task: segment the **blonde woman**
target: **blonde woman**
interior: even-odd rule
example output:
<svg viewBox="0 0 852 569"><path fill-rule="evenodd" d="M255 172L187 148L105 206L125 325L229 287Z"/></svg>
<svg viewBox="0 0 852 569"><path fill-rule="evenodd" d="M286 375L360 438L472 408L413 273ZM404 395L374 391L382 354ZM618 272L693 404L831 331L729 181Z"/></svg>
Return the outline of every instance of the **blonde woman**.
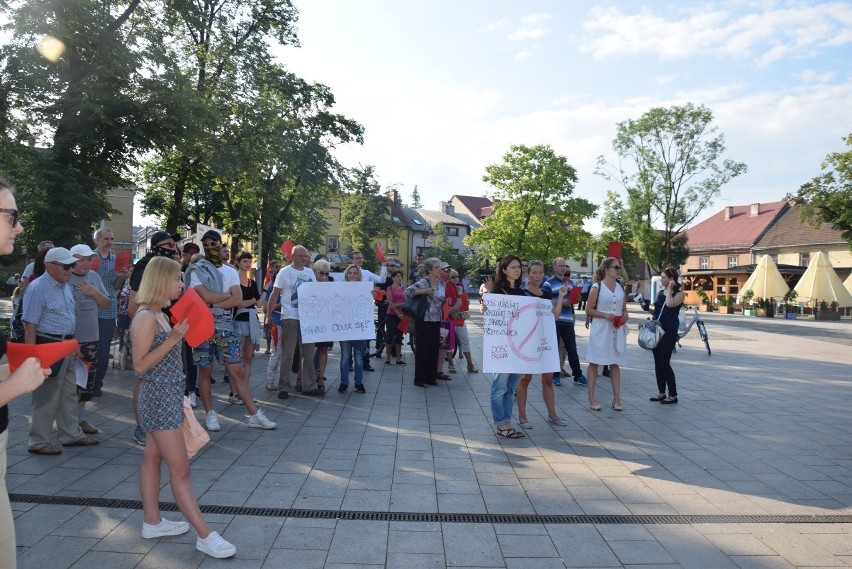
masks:
<svg viewBox="0 0 852 569"><path fill-rule="evenodd" d="M165 257L155 257L148 263L135 299L138 305L131 327L133 366L139 380L138 411L140 427L148 434L140 476L140 489L143 506L142 538L152 538L185 534L191 524L197 532L196 549L217 559L235 556L236 548L208 526L203 518L189 479L190 468L182 429L184 377L181 350L181 342L188 329L186 320L172 327L161 309L182 294L183 286L179 263ZM169 470L171 489L178 507L189 522L170 521L161 517L159 512L160 468L164 459Z"/></svg>

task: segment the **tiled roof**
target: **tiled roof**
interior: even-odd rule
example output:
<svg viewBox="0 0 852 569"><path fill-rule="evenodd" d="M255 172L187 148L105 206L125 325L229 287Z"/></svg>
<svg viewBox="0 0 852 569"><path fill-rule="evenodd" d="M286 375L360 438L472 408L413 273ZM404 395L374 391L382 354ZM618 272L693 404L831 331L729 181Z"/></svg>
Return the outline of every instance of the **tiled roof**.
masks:
<svg viewBox="0 0 852 569"><path fill-rule="evenodd" d="M722 250L750 249L761 237L779 216L788 207L786 201L759 203L759 214L751 215L752 205L729 206L705 220L685 231L688 238L687 246L692 253L696 252ZM726 212L730 208L730 217L726 220Z"/></svg>
<svg viewBox="0 0 852 569"><path fill-rule="evenodd" d="M405 206L401 206L401 209L409 221L410 222L406 225L414 231L431 233L430 228L425 219L413 208Z"/></svg>
<svg viewBox="0 0 852 569"><path fill-rule="evenodd" d="M465 221L441 211L419 209L417 211L423 219L434 225L439 222L445 225L449 224L452 225L468 225Z"/></svg>
<svg viewBox="0 0 852 569"><path fill-rule="evenodd" d="M475 216L479 219L481 219L491 213L492 200L486 197L454 195L451 200L456 199ZM485 208L489 208L487 213L484 213Z"/></svg>
<svg viewBox="0 0 852 569"><path fill-rule="evenodd" d="M845 242L839 231L834 230L829 223L824 223L817 227L799 222L799 216L801 209L792 204L767 231L755 246L755 251L770 248L809 245L844 244Z"/></svg>

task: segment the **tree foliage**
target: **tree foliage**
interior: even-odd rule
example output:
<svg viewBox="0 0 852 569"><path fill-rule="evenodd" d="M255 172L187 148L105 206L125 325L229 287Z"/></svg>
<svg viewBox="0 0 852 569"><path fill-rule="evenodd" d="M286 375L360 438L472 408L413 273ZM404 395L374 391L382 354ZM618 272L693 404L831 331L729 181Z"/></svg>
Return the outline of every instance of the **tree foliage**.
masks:
<svg viewBox="0 0 852 569"><path fill-rule="evenodd" d="M430 246L422 250L425 258L434 257L438 258L447 263L459 272L460 278L466 274L468 267L464 259L459 251L454 244L450 241L446 227L443 223L437 222L433 228L433 235L429 238Z"/></svg>
<svg viewBox="0 0 852 569"><path fill-rule="evenodd" d="M852 251L852 133L843 139L849 149L844 152L829 153L821 166L824 172L801 186L795 194L788 194L787 199L794 200L801 210L800 221L817 226L827 223L840 232Z"/></svg>
<svg viewBox="0 0 852 569"><path fill-rule="evenodd" d="M623 244L622 253L622 260L629 275L633 275L636 264L640 257L635 245L628 215L620 196L615 191L607 190L606 199L603 205L603 212L601 218L603 229L601 233L593 242L591 249L594 253L595 259L599 261L605 258L609 243L615 241Z"/></svg>
<svg viewBox="0 0 852 569"><path fill-rule="evenodd" d="M476 247L478 257L493 261L506 254L516 254L524 258L548 260L558 256L569 258L584 258L586 253L585 247L592 237L583 228L583 221L594 216L597 206L582 198L574 197L573 193L577 178L576 172L564 156L556 154L550 146L544 145L531 146L513 145L503 158L503 163L487 166L483 180L496 188L494 213L483 220L482 225L465 238L467 246Z"/></svg>
<svg viewBox="0 0 852 569"><path fill-rule="evenodd" d="M415 185L412 191L412 208L417 209L422 208L422 204L419 191L417 185Z"/></svg>
<svg viewBox="0 0 852 569"><path fill-rule="evenodd" d="M144 50L137 49L142 39L139 28L132 24L143 11L140 0L95 3L88 0L20 1L8 3L6 32L11 39L0 51L0 113L4 151L0 160L0 169L19 189L25 225L29 226L23 240L32 243L47 237L66 245L90 239L93 223L113 212L105 196L106 190L130 184L129 168L134 165L136 153L151 148L153 140L173 132L168 116L175 103L174 97L145 74ZM48 58L33 48L47 37L60 49Z"/></svg>
<svg viewBox="0 0 852 569"><path fill-rule="evenodd" d="M681 106L651 108L637 120L631 119L618 123L613 147L618 159L613 164L603 156L599 157L596 173L608 180L618 183L627 191L627 202L624 208L633 242L642 257L656 273L668 266L678 266L686 260L688 250L682 233L712 202L724 184L747 171L746 164L721 158L725 150L724 137L713 124L713 114L707 107L688 104Z"/></svg>
<svg viewBox="0 0 852 569"><path fill-rule="evenodd" d="M389 212L390 202L381 192L381 187L375 178L375 168L369 165L365 167L352 169L347 176L344 193L341 199L341 238L351 245L351 249L363 252L365 263L369 268L375 265L375 240L380 237L396 238L401 228L399 223L391 219Z"/></svg>

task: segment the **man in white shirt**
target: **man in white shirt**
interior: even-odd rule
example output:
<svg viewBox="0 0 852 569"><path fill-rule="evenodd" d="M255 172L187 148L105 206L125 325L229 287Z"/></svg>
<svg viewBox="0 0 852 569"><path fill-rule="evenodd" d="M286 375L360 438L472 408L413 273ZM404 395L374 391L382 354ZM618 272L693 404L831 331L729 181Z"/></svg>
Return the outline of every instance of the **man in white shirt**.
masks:
<svg viewBox="0 0 852 569"><path fill-rule="evenodd" d="M248 380L243 370L240 339L233 331L232 309L242 301L239 276L235 269L222 263L220 252L221 235L213 230L209 230L202 236L202 245L206 257L187 267L185 277L189 279L188 286L192 287L210 308L214 318L214 335L207 341L193 349L193 359L198 371L198 388L206 414L206 428L211 431L220 430L217 414L213 409L210 379L212 375L213 363L216 358L225 366L230 380L231 389L237 394L249 413L247 425L254 428L273 429L278 425L266 418L261 409L257 408L248 386Z"/></svg>
<svg viewBox="0 0 852 569"><path fill-rule="evenodd" d="M281 328L282 348L278 389L278 399L288 399L292 384L291 379L293 360L297 344L299 346L301 358L302 395L323 396L325 392L317 387L315 368L313 362L315 347L314 343L303 343L300 330L298 308L298 289L303 283L316 281L314 273L310 266L310 256L305 246L297 245L291 250L292 263L280 270L276 276L272 291L265 306L273 307L280 302L281 308Z"/></svg>

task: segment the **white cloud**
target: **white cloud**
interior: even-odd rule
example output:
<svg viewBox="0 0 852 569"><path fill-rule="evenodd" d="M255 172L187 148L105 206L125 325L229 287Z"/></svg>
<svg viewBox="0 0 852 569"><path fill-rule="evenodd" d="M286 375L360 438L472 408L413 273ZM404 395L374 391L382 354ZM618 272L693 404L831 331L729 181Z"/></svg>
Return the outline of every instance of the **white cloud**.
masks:
<svg viewBox="0 0 852 569"><path fill-rule="evenodd" d="M551 30L541 25L545 22L551 19L551 15L544 13L533 13L521 18L518 25L514 26L514 30L506 37L512 41L536 40L549 34Z"/></svg>
<svg viewBox="0 0 852 569"><path fill-rule="evenodd" d="M647 54L655 55L662 60L684 59L695 56L710 55L721 58L746 59L759 66L767 66L787 56L811 56L826 48L835 47L852 43L852 5L840 2L810 6L792 3L787 7L776 7L774 3L766 7L756 7L751 13L742 13L736 9L724 10L706 6L683 9L672 14L660 15L646 8L635 14L627 14L616 8L592 8L590 18L583 25L585 36L580 47L581 51L592 54L597 58L628 54L634 55Z"/></svg>
<svg viewBox="0 0 852 569"><path fill-rule="evenodd" d="M533 50L525 50L520 52L519 52L513 57L514 61L521 61L528 58L529 57L533 54Z"/></svg>

